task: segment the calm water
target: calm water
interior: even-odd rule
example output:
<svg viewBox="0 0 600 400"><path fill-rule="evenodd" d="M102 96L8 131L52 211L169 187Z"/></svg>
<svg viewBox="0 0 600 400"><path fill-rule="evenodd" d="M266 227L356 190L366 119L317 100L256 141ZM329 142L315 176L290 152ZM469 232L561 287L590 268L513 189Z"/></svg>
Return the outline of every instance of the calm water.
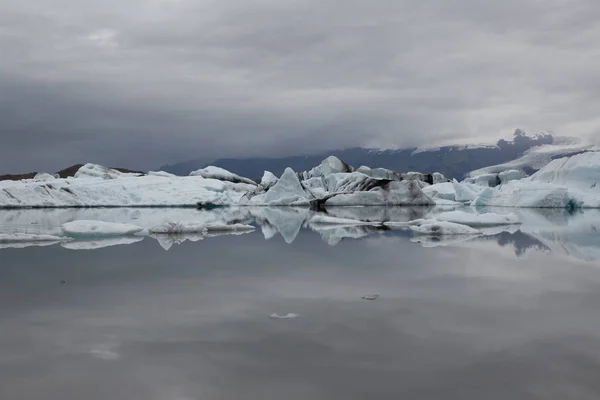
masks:
<svg viewBox="0 0 600 400"><path fill-rule="evenodd" d="M555 212L537 212L524 217L528 222L523 227L464 241L415 237L404 231L381 232L370 228L336 228L314 232L294 214L253 217L262 228L251 234L205 238L144 240L124 245L79 250L73 245L0 249L0 400L68 399L105 400L276 399L589 399L600 399L600 238L596 230L597 212L571 216ZM58 221L57 214L29 212L0 214L5 231L37 221ZM299 318L285 320L268 318L272 314L298 313ZM367 294L380 294L375 302L360 299Z"/></svg>

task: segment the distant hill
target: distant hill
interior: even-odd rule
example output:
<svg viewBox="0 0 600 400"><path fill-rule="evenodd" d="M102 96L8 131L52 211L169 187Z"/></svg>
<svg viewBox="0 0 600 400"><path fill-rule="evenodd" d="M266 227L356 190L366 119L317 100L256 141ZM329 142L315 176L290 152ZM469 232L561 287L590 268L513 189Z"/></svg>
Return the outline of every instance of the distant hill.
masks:
<svg viewBox="0 0 600 400"><path fill-rule="evenodd" d="M447 177L461 179L470 171L487 166L504 163L519 157L526 151L536 146L553 143L554 138L551 134L543 133L533 136L526 135L522 130L518 129L514 134L513 140L509 141L501 139L494 145L466 145L446 146L434 148L411 148L395 150L377 150L362 148L352 148L341 150L334 150L308 156L296 156L277 158L226 158L208 162L201 160L194 160L176 164L163 166L159 169L178 175L188 175L192 171L212 165L224 168L234 173L255 179L260 178L265 170L270 171L279 176L288 166L297 171L307 170L318 164L329 155L334 155L355 167L366 165L370 167L381 167L400 172L417 171L426 173L441 172Z"/></svg>
<svg viewBox="0 0 600 400"><path fill-rule="evenodd" d="M11 180L13 181L27 179L33 179L39 172L29 172L31 173L17 174L12 174L0 175L0 181ZM56 172L57 175L61 178L73 177L78 170L84 165L82 164L77 164ZM144 173L123 168L110 168L125 173Z"/></svg>

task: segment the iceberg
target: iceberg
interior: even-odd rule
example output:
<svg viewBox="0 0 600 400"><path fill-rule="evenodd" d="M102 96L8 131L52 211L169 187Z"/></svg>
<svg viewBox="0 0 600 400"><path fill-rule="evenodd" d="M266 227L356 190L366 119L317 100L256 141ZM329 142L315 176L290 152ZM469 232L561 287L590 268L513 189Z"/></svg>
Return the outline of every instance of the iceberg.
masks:
<svg viewBox="0 0 600 400"><path fill-rule="evenodd" d="M110 169L106 167L95 164L89 163L84 165L75 173L74 178L81 179L87 179L91 178L107 180L120 178L125 177L138 177L144 174L132 173L124 173L114 169Z"/></svg>
<svg viewBox="0 0 600 400"><path fill-rule="evenodd" d="M255 186L258 185L254 181L248 178L242 177L227 170L219 167L209 166L204 168L190 173L190 176L197 176L202 177L208 179L213 179L235 183L243 183Z"/></svg>
<svg viewBox="0 0 600 400"><path fill-rule="evenodd" d="M424 206L435 205L434 201L422 191L420 185L415 181L384 181L381 186L377 186L366 191L357 191L349 193L335 193L329 196L323 203L327 206L413 206L417 205Z"/></svg>
<svg viewBox="0 0 600 400"><path fill-rule="evenodd" d="M271 187L267 189L264 193L251 196L246 196L245 199L249 205L272 206L297 205L309 205L309 199L296 174L291 168L286 168L284 172L277 182Z"/></svg>
<svg viewBox="0 0 600 400"><path fill-rule="evenodd" d="M514 180L495 189L486 188L473 200L472 205L477 206L495 206L533 208L600 208L600 189L596 183L600 178L600 152L587 152L569 157L553 160L530 177L519 180Z"/></svg>
<svg viewBox="0 0 600 400"><path fill-rule="evenodd" d="M272 172L268 171L264 171L263 177L261 179L260 185L266 188L271 187L276 184L279 179Z"/></svg>
<svg viewBox="0 0 600 400"><path fill-rule="evenodd" d="M236 183L199 177L128 176L116 171L120 174L105 179L97 176L89 177L87 171L78 178L57 179L49 181L36 181L32 180L0 182L0 208L47 208L70 207L162 207L195 207L198 202L233 205L238 203L241 197L257 186L243 183Z"/></svg>
<svg viewBox="0 0 600 400"><path fill-rule="evenodd" d="M33 179L35 181L52 181L58 178L57 177L57 176L46 173L39 173L35 175Z"/></svg>
<svg viewBox="0 0 600 400"><path fill-rule="evenodd" d="M114 223L100 221L86 220L79 220L63 224L61 228L64 235L73 238L96 238L122 236L129 236L141 233L144 229L138 226L130 224Z"/></svg>
<svg viewBox="0 0 600 400"><path fill-rule="evenodd" d="M334 156L329 156L321 162L321 164L315 167L309 171L298 173L302 180L306 180L312 178L325 176L334 173L340 173L353 172L353 168L338 158Z"/></svg>

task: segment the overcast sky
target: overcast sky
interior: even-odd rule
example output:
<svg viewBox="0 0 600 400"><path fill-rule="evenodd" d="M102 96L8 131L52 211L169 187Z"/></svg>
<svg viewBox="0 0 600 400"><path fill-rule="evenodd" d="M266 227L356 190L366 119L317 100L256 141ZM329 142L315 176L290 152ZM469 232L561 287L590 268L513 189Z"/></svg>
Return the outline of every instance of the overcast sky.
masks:
<svg viewBox="0 0 600 400"><path fill-rule="evenodd" d="M510 136L518 126L532 133L544 130L587 138L600 138L600 3L596 0L405 0L0 0L0 172L52 170L83 161L147 169L171 162L226 156L285 155L361 145L391 147L470 141L484 142Z"/></svg>

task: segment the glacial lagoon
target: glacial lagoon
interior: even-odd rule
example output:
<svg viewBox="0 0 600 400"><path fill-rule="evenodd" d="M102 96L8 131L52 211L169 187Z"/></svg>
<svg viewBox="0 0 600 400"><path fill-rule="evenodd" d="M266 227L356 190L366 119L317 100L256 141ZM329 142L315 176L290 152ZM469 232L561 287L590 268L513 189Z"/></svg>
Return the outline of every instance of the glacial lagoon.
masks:
<svg viewBox="0 0 600 400"><path fill-rule="evenodd" d="M480 234L454 237L418 235L407 229L380 226L379 221L403 222L436 216L440 209L420 207L348 207L327 209L328 217L372 221L373 225L325 225L313 223L315 213L307 209L232 207L208 211L183 208L0 210L0 233L52 234L64 223L77 220L98 220L150 227L167 220L195 220L250 224L257 230L235 234L151 235L50 242L0 243L0 399L174 399L427 399L593 399L600 390L600 210L567 212L561 209L477 210L518 214L522 224L481 229Z"/></svg>

